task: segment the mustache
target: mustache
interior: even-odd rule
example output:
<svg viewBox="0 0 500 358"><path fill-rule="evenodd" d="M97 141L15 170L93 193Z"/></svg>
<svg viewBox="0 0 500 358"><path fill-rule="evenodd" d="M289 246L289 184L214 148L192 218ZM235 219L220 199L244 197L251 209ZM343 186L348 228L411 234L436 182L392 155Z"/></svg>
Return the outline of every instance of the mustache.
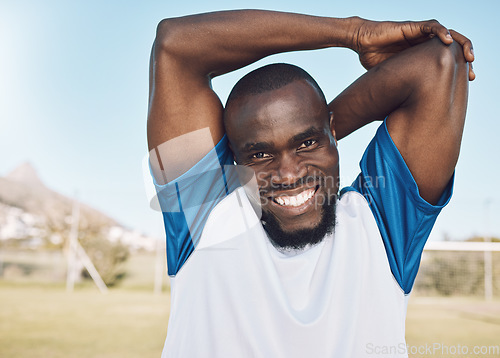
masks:
<svg viewBox="0 0 500 358"><path fill-rule="evenodd" d="M323 186L327 185L330 182L335 183L336 178L327 176L317 175L308 175L297 180L293 183L285 184L273 182L271 179L266 185L260 187L259 191L261 195L277 191L284 191L306 186L318 185Z"/></svg>

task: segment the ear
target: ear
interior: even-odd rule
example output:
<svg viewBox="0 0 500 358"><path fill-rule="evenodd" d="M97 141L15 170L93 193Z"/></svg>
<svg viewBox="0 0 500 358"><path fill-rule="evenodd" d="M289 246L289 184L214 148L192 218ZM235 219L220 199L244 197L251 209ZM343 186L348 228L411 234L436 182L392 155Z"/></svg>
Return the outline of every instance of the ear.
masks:
<svg viewBox="0 0 500 358"><path fill-rule="evenodd" d="M337 146L336 134L335 129L334 115L333 112L330 111L329 114L330 119L329 122L330 126L330 130L334 138L335 142L335 146Z"/></svg>
<svg viewBox="0 0 500 358"><path fill-rule="evenodd" d="M229 149L230 149L232 154L233 154L233 159L234 163L237 163L236 159L236 155L235 155L230 141L228 139L228 143Z"/></svg>

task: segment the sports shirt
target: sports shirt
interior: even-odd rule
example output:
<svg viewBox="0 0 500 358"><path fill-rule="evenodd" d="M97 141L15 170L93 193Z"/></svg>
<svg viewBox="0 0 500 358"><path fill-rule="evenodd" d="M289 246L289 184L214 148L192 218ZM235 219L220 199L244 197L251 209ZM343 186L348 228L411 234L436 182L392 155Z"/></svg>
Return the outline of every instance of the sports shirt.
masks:
<svg viewBox="0 0 500 358"><path fill-rule="evenodd" d="M226 136L221 140L212 151L187 172L166 185L155 184L163 214L166 232L168 273L171 277L171 306L168 330L162 357L375 357L407 357L405 338L405 323L407 300L417 273L423 248L438 214L452 196L453 177L436 206L420 198L417 185L390 136L384 121L367 148L360 163L361 173L351 186L343 189L337 203L337 223L334 233L328 235L318 244L303 250L284 253L277 250L270 242L260 221L259 209L252 196L255 191L250 182L242 185L238 178Z"/></svg>

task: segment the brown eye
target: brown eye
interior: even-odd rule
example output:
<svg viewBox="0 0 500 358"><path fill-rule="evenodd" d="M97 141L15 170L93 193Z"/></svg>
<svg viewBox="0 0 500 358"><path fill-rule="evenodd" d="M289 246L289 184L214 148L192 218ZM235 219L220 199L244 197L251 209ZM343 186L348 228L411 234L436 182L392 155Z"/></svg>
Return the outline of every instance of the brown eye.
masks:
<svg viewBox="0 0 500 358"><path fill-rule="evenodd" d="M263 152L259 152L259 153L254 154L253 153L252 158L257 159L263 159L268 158L271 156L268 154Z"/></svg>
<svg viewBox="0 0 500 358"><path fill-rule="evenodd" d="M317 143L317 142L318 141L310 139L312 140L307 140L302 143L299 147L298 149L302 149L307 148Z"/></svg>

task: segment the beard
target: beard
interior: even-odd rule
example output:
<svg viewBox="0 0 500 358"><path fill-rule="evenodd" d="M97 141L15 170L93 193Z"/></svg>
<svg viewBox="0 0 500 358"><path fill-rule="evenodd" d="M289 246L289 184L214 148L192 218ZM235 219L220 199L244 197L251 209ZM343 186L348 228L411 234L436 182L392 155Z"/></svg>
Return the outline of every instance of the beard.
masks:
<svg viewBox="0 0 500 358"><path fill-rule="evenodd" d="M328 200L322 205L322 209L320 221L315 227L311 228L288 231L283 230L275 216L270 213L262 211L262 220L263 226L274 246L279 249L285 250L299 250L303 249L308 245L314 245L320 243L327 234L334 232L336 221L336 200L332 201Z"/></svg>

